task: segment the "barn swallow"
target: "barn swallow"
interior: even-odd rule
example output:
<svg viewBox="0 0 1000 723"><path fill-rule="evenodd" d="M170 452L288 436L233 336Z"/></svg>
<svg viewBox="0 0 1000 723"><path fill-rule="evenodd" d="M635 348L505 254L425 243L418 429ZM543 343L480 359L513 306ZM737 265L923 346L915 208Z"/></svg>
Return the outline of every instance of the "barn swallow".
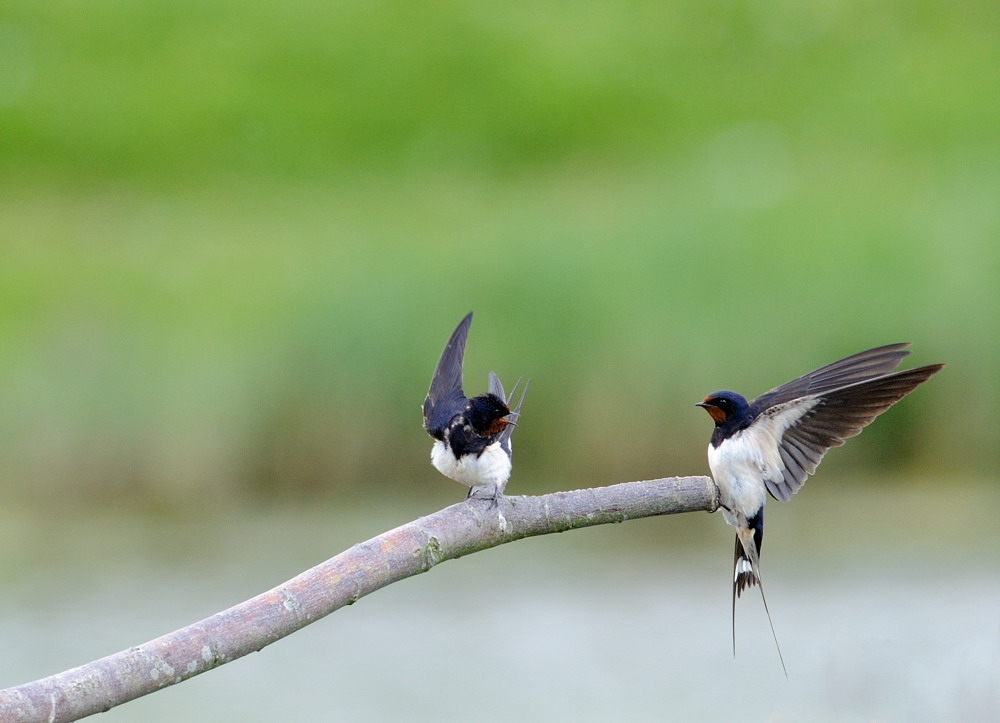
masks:
<svg viewBox="0 0 1000 723"><path fill-rule="evenodd" d="M473 315L471 311L458 325L449 339L437 364L423 408L423 426L435 441L431 453L432 464L444 475L469 487L467 498L482 498L492 500L494 505L502 494L511 472L511 437L520 413L528 382L523 386L518 404L512 411L510 405L521 379L517 381L508 398L495 373L490 372L488 392L468 399L463 392L463 367L465 346Z"/></svg>
<svg viewBox="0 0 1000 723"><path fill-rule="evenodd" d="M725 521L736 528L733 585L733 635L735 652L735 601L747 586L758 585L777 645L760 577L759 562L763 533L763 508L767 492L780 502L787 502L817 468L827 450L860 433L864 427L945 366L940 363L893 373L906 355L907 342L870 349L836 361L775 388L749 402L743 396L731 391L714 392L696 405L704 408L716 423L707 452L712 475L720 493L720 505ZM778 653L784 670L784 663L778 646Z"/></svg>

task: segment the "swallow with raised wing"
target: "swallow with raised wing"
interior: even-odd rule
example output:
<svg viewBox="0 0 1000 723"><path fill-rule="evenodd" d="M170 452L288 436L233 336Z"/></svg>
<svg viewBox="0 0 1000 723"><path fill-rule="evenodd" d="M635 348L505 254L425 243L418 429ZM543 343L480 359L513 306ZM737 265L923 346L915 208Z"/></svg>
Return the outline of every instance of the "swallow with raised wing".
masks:
<svg viewBox="0 0 1000 723"><path fill-rule="evenodd" d="M521 380L516 383L507 397L497 375L490 371L488 392L471 398L466 397L463 390L464 351L473 315L471 311L458 325L447 342L434 372L428 393L423 405L423 425L428 434L435 440L431 453L432 465L446 476L469 487L467 498L484 498L496 502L503 493L512 469L511 436L520 414L528 382L523 385L517 406L512 411L510 406Z"/></svg>
<svg viewBox="0 0 1000 723"><path fill-rule="evenodd" d="M866 350L827 365L769 391L751 401L732 391L714 392L696 405L705 408L716 424L708 448L708 459L714 481L720 490L720 505L725 521L736 528L733 582L733 631L735 652L735 601L747 586L759 586L770 624L770 617L760 575L759 560L763 535L763 509L767 492L780 501L787 502L815 471L828 449L843 444L846 439L856 435L873 420L945 366L938 363L900 372L893 372L908 353L905 342ZM779 645L778 653L785 670Z"/></svg>

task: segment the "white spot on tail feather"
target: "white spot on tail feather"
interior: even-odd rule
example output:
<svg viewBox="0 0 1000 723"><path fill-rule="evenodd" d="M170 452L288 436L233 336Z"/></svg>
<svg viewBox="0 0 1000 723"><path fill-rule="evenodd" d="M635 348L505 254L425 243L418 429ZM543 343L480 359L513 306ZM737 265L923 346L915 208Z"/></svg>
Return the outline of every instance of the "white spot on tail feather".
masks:
<svg viewBox="0 0 1000 723"><path fill-rule="evenodd" d="M734 581L738 579L741 575L748 574L754 577L751 562L745 558L740 558L735 565Z"/></svg>

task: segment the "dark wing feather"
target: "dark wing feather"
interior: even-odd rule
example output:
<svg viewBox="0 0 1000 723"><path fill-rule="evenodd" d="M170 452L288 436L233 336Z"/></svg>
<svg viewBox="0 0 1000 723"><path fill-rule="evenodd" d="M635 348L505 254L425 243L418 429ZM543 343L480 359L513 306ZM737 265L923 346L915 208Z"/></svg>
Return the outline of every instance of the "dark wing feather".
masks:
<svg viewBox="0 0 1000 723"><path fill-rule="evenodd" d="M765 480L769 492L780 501L788 501L814 471L829 448L842 445L846 439L858 434L879 415L908 394L942 368L944 364L937 364L885 375L810 395L816 402L810 409L792 422L784 432L779 443L779 453L784 467L780 475Z"/></svg>
<svg viewBox="0 0 1000 723"><path fill-rule="evenodd" d="M471 311L458 325L448 340L435 369L427 396L423 405L423 422L425 430L435 439L443 439L444 430L453 417L463 411L467 400L463 391L463 375L464 353L469 329L473 315Z"/></svg>
<svg viewBox="0 0 1000 723"><path fill-rule="evenodd" d="M779 386L759 396L751 402L751 415L755 417L771 407L795 400L802 397L818 394L891 373L910 352L905 350L909 343L898 343L866 350L831 363Z"/></svg>
<svg viewBox="0 0 1000 723"><path fill-rule="evenodd" d="M499 440L502 448L509 453L511 452L510 439L516 425L519 419L523 402L530 380L529 378L521 389L521 395L517 405L506 418L510 422L501 433ZM522 379L520 377L512 389L509 396L505 400L509 409ZM492 387L492 379L496 377L491 373L491 389ZM500 386L500 394L502 398L502 386ZM499 386L499 379L496 384Z"/></svg>
<svg viewBox="0 0 1000 723"><path fill-rule="evenodd" d="M506 403L507 401L503 386L496 374L491 371L488 378L488 393L495 395Z"/></svg>

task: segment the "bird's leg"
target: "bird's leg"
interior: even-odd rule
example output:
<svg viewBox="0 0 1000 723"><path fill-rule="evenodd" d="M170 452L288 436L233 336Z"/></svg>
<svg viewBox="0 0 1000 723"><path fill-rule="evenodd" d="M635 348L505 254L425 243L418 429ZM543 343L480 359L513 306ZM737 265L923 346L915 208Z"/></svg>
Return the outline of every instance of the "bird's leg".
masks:
<svg viewBox="0 0 1000 723"><path fill-rule="evenodd" d="M481 486L471 486L466 499L472 499L489 500L491 509L498 506L498 499L503 495L495 485L485 485Z"/></svg>
<svg viewBox="0 0 1000 723"><path fill-rule="evenodd" d="M500 501L504 496L499 486L480 486L470 488L467 500L474 499L485 500L489 502L487 510L497 510L499 528L502 532L506 530L507 522L500 508Z"/></svg>

